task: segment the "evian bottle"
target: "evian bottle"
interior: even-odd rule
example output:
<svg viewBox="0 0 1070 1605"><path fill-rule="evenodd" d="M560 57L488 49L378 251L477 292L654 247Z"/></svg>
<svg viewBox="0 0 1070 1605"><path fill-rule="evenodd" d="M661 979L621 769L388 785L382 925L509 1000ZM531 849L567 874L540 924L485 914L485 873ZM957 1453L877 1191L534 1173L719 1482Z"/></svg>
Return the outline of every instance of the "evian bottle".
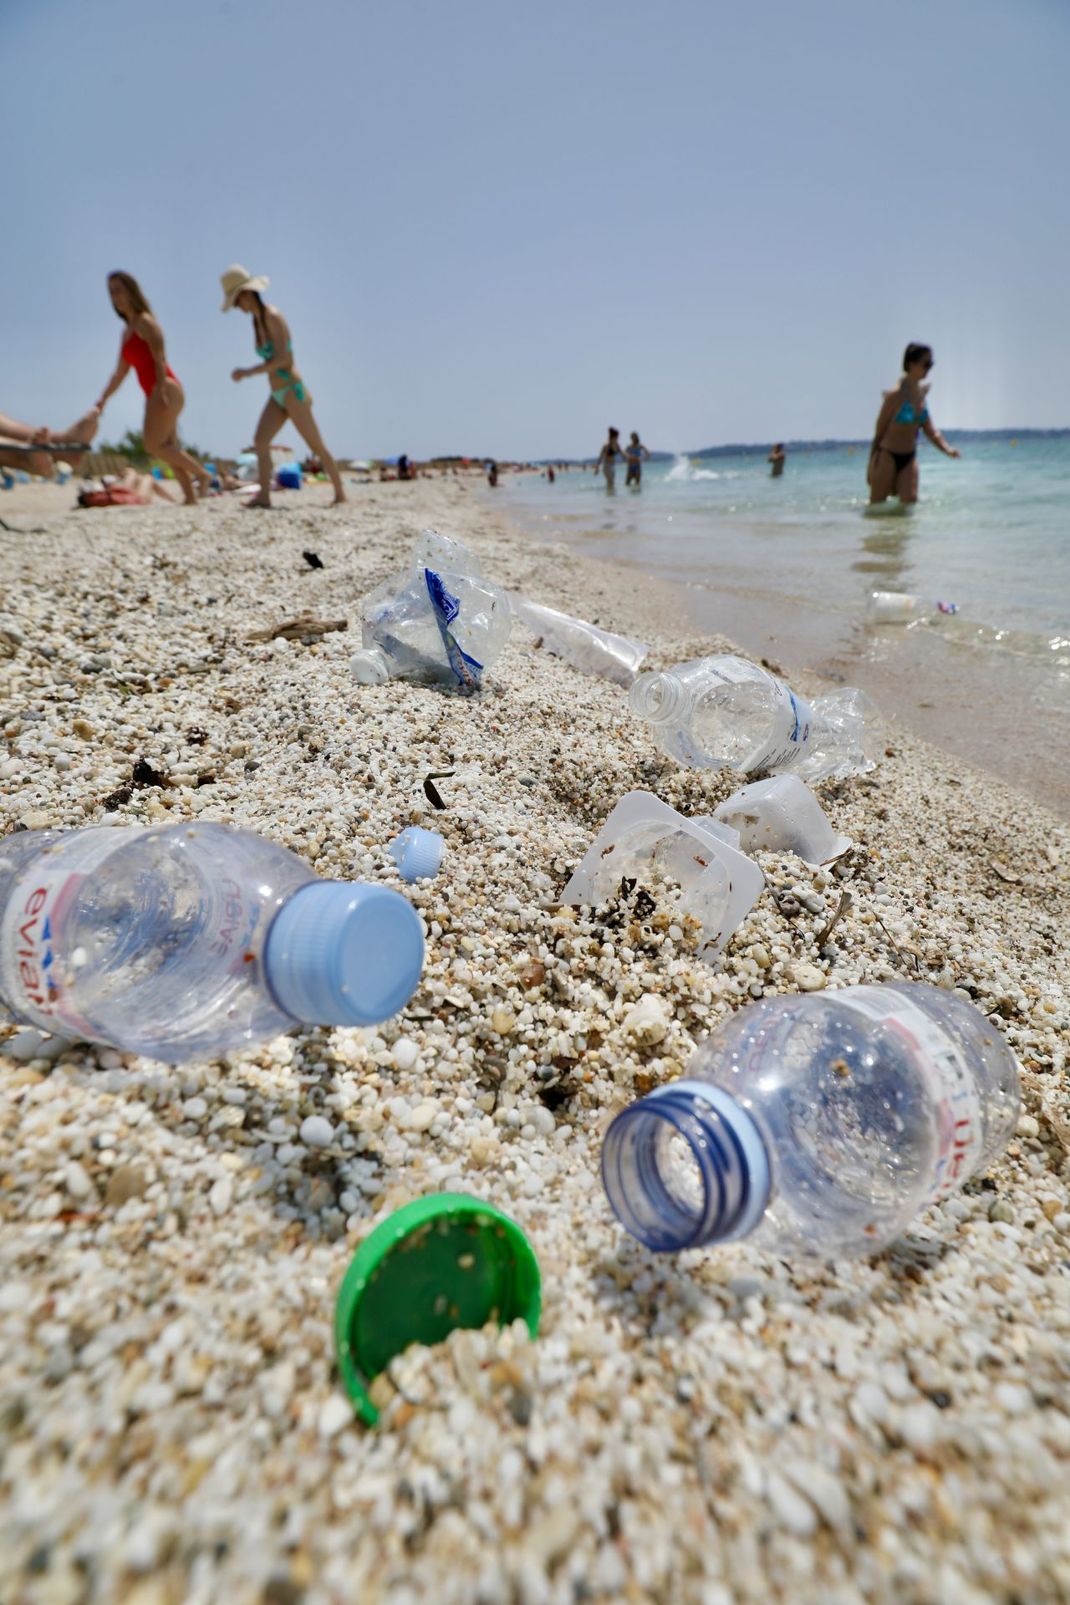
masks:
<svg viewBox="0 0 1070 1605"><path fill-rule="evenodd" d="M863 750L864 694L849 689L807 702L774 674L738 656L723 654L678 664L666 671L641 673L629 689L631 709L649 724L661 748L680 763L703 768L728 767L743 773L791 772L808 781L863 771L870 766Z"/></svg>
<svg viewBox="0 0 1070 1605"><path fill-rule="evenodd" d="M386 887L319 880L305 862L278 844L246 831L212 823L186 822L157 827L93 827L72 832L27 831L0 839L0 999L14 1015L50 1032L94 1040L174 1063L211 1056L268 1039L301 1023L356 1026L381 1022L402 1007L417 985L425 953L421 920L407 899Z"/></svg>
<svg viewBox="0 0 1070 1605"><path fill-rule="evenodd" d="M607 1130L602 1153L603 1180L611 1206L626 1230L654 1250L684 1250L740 1239L779 1256L851 1257L877 1251L898 1236L922 1210L940 1201L997 1158L1015 1130L1020 1105L1018 1063L999 1031L966 999L930 985L897 983L770 998L740 1009L706 1039L679 1080L661 1086L619 1114Z"/></svg>

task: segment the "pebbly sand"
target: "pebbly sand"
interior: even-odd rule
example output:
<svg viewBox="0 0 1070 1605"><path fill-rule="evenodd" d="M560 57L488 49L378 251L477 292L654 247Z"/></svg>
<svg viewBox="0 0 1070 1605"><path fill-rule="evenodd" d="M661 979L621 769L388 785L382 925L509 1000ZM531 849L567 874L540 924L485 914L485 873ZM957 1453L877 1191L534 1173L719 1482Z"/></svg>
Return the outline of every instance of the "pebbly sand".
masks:
<svg viewBox="0 0 1070 1605"><path fill-rule="evenodd" d="M359 598L427 523L473 543L499 582L654 643L654 663L709 650L666 587L517 538L478 489L425 482L353 489L349 507L327 513L318 487L259 517L227 505L72 513L70 487L2 502L0 626L0 827L96 822L142 756L172 780L115 807L117 822L209 817L264 830L314 862L320 873L400 884L384 846L406 822L433 824L448 840L444 873L410 892L431 933L425 978L406 1013L375 1031L308 1031L227 1060L176 1069L104 1049L0 1042L0 1599L13 1605L371 1602L500 1605L606 1602L1045 1602L1070 1598L1070 1093L1067 1088L1070 828L1008 789L892 729L872 775L817 788L833 820L860 848L835 875L765 854L769 887L714 974L654 922L607 929L555 906L555 894L617 797L644 786L684 810L709 813L734 782L678 768L654 750L617 689L543 656L518 627L488 691L472 701L398 683L360 689L348 677ZM1004 1031L1024 1066L1024 1115L1009 1154L884 1255L863 1263L789 1267L740 1245L671 1259L649 1256L615 1227L598 1180L599 1137L613 1111L681 1070L695 1041L751 995L901 977L963 987ZM373 1223L406 1199L449 1187L490 1199L522 1224L542 1264L544 1311L539 1338L469 1333L406 1357L377 1431L356 1424L331 1372L333 1297L354 1249ZM248 643L249 633L303 612L354 622L316 645ZM635 1030L632 1006L650 992L665 1000L665 1028ZM314 1112L333 1126L329 1147L303 1147L297 1129ZM814 942L846 888L853 899L823 953ZM425 774L452 769L437 813L423 796Z"/></svg>

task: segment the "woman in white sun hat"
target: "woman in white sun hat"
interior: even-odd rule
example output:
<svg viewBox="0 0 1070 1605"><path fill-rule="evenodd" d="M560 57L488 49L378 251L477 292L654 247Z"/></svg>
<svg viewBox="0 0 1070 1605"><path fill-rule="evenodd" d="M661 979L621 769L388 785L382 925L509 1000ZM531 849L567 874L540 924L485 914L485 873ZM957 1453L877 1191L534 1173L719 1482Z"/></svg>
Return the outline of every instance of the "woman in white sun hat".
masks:
<svg viewBox="0 0 1070 1605"><path fill-rule="evenodd" d="M261 360L257 366L233 369L231 378L236 382L262 374L268 375L271 393L258 422L254 443L259 465L260 491L247 506L269 507L272 472L270 449L271 442L289 418L313 453L320 459L334 487L334 506L347 500L337 465L323 441L313 416L311 398L292 361L292 345L288 325L277 308L264 302L261 292L268 287L268 278L250 275L241 265L232 265L220 276L224 294L222 309L226 313L236 306L253 317L257 355Z"/></svg>

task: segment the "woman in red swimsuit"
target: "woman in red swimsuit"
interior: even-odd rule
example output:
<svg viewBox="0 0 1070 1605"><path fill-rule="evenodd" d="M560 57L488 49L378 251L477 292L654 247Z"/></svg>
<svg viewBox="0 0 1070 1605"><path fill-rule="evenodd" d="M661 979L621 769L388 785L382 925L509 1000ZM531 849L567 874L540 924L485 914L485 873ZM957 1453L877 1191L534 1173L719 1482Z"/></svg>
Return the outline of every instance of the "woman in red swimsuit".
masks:
<svg viewBox="0 0 1070 1605"><path fill-rule="evenodd" d="M199 479L203 493L211 488L211 477L203 466L179 445L176 423L185 403L184 389L166 361L163 333L137 281L128 273L116 271L109 275L108 288L112 305L125 326L118 364L96 406L102 411L110 396L118 389L133 367L146 397L143 436L146 453L171 466L181 487L187 506L196 503L192 481Z"/></svg>

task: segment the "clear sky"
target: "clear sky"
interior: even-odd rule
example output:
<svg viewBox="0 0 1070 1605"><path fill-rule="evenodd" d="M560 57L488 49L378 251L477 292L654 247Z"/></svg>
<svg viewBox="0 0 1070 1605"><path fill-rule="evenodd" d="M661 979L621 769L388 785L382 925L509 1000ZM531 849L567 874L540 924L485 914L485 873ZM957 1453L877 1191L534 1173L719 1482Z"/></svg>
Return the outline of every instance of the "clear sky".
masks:
<svg viewBox="0 0 1070 1605"><path fill-rule="evenodd" d="M222 453L247 445L267 387L263 378L232 385L230 368L254 362L250 320L220 313L219 272L234 260L270 277L328 443L342 455L488 453L504 457L594 453L610 421L663 449L797 437L865 436L909 338L935 344L934 415L945 428L1070 425L1070 206L1070 4L1065 0L663 0L533 0L172 0L0 0L0 411L60 427L98 395L116 355L120 328L104 296L107 270L122 266L143 281L188 394L183 434ZM108 437L141 423L142 399L132 375L105 418Z"/></svg>

